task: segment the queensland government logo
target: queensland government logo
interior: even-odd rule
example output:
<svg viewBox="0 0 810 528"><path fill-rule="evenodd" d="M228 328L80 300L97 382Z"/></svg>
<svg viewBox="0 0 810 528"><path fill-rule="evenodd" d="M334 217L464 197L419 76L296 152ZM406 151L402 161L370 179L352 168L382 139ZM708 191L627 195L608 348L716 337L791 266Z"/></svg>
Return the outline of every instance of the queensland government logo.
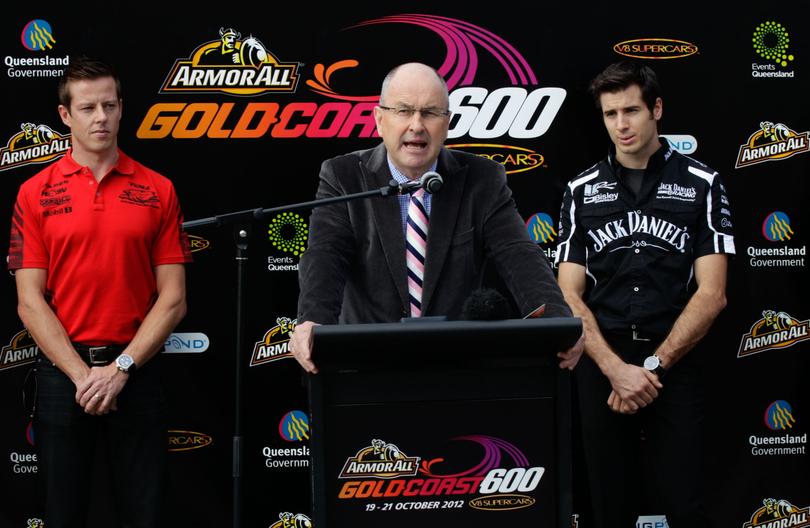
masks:
<svg viewBox="0 0 810 528"><path fill-rule="evenodd" d="M789 216L784 211L773 211L764 218L761 230L762 236L769 242L777 243L779 245L761 246L748 246L747 251L750 266L756 268L774 268L805 267L806 245L789 245L795 235L795 231L793 227Z"/></svg>
<svg viewBox="0 0 810 528"><path fill-rule="evenodd" d="M278 317L276 320L277 324L266 332L261 340L255 343L250 362L251 367L291 357L292 355L288 348L290 338L290 334L295 327L297 320L286 317Z"/></svg>
<svg viewBox="0 0 810 528"><path fill-rule="evenodd" d="M56 42L51 25L46 20L36 19L26 23L22 30L20 37L23 48L29 51L43 52L47 54L33 57L29 56L16 57L9 55L5 56L4 63L7 68L6 75L11 78L23 78L60 77L69 63L69 56L59 57L51 56L48 52L52 51Z"/></svg>
<svg viewBox="0 0 810 528"><path fill-rule="evenodd" d="M759 78L795 78L795 70L783 71L778 68L786 68L794 59L794 55L788 52L790 36L786 28L781 24L775 21L767 21L758 25L753 32L753 47L756 54L768 62L764 64L752 62L752 77Z"/></svg>
<svg viewBox="0 0 810 528"><path fill-rule="evenodd" d="M295 514L288 512L283 512L279 514L279 520L270 525L269 528L312 528L313 525L311 520L307 515L300 513Z"/></svg>
<svg viewBox="0 0 810 528"><path fill-rule="evenodd" d="M39 350L37 345L30 334L27 329L23 329L12 337L10 341L7 345L3 346L0 352L0 371L31 364L36 360Z"/></svg>
<svg viewBox="0 0 810 528"><path fill-rule="evenodd" d="M49 22L41 19L36 19L28 22L24 27L21 33L21 40L24 47L31 51L43 51L53 49L53 45L55 41L52 28Z"/></svg>
<svg viewBox="0 0 810 528"><path fill-rule="evenodd" d="M544 246L543 250L547 257L551 262L555 261L557 252L556 247L552 247L554 241L558 238L558 233L555 229L555 223L550 215L543 212L538 212L529 217L525 224L530 237L535 243Z"/></svg>
<svg viewBox="0 0 810 528"><path fill-rule="evenodd" d="M746 143L740 146L735 168L739 168L769 161L780 161L801 153L807 152L810 148L808 141L808 132L796 132L782 123L775 123L763 120L760 124L760 129L750 135Z"/></svg>
<svg viewBox="0 0 810 528"><path fill-rule="evenodd" d="M784 349L806 340L810 339L810 332L808 332L810 321L799 321L783 311L777 312L773 310L767 309L762 312L763 317L752 325L750 331L742 336L737 357L740 358L770 350Z"/></svg>
<svg viewBox="0 0 810 528"><path fill-rule="evenodd" d="M751 519L743 524L743 528L800 528L810 526L810 520L808 520L808 513L810 513L810 508L802 508L798 507L784 499L765 498L762 502L764 504L751 515Z"/></svg>
<svg viewBox="0 0 810 528"><path fill-rule="evenodd" d="M786 400L777 400L768 405L764 414L764 424L773 433L768 435L761 435L751 434L748 439L752 456L767 456L806 455L807 433L799 433L793 430L797 422L794 410Z"/></svg>
<svg viewBox="0 0 810 528"><path fill-rule="evenodd" d="M280 437L289 442L303 441L309 439L309 426L308 415L302 411L298 410L294 410L285 414L281 419L279 423L278 429Z"/></svg>
<svg viewBox="0 0 810 528"><path fill-rule="evenodd" d="M687 57L698 53L698 46L692 43L682 40L662 38L640 38L621 42L613 45L613 50L619 54L628 57L642 59L675 59Z"/></svg>
<svg viewBox="0 0 810 528"><path fill-rule="evenodd" d="M479 444L487 454L484 459L458 465L451 453L430 459L406 455L398 446L381 439L374 439L369 446L364 447L347 459L338 478L344 479L338 491L338 499L347 500L384 499L384 502L365 504L366 511L387 510L430 509L450 510L468 508L494 510L509 510L533 506L537 501L530 494L538 487L546 468L531 465L520 449L503 439L481 435L468 435L450 439L454 441L473 442ZM455 469L447 474L438 470L449 461L451 467L470 467L460 471ZM441 496L451 499L441 501L429 500ZM419 496L419 501L401 501Z"/></svg>
<svg viewBox="0 0 810 528"><path fill-rule="evenodd" d="M243 39L241 33L232 28L219 28L219 39L207 42L194 49L187 59L178 59L161 88L160 93L214 93L221 92L230 94L251 96L271 92L295 92L297 84L299 63L282 62L262 44L259 39L251 35Z"/></svg>
<svg viewBox="0 0 810 528"><path fill-rule="evenodd" d="M64 155L70 148L70 135L61 135L45 124L35 124L31 122L25 122L20 125L21 131L14 134L0 150L0 171L12 169L31 164L37 164L50 162Z"/></svg>

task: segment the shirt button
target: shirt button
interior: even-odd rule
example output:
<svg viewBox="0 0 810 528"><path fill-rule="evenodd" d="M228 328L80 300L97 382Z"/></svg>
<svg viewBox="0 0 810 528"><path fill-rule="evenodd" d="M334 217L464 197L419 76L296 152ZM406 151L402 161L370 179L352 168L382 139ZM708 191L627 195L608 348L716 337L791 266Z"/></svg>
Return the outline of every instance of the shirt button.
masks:
<svg viewBox="0 0 810 528"><path fill-rule="evenodd" d="M636 254L640 253L640 251L637 247L634 251Z"/></svg>
<svg viewBox="0 0 810 528"><path fill-rule="evenodd" d="M636 329L636 325L634 324L632 324L631 327L631 329L635 330Z"/></svg>
<svg viewBox="0 0 810 528"><path fill-rule="evenodd" d="M641 215L642 213L642 211L641 210L637 210L636 213L636 214Z"/></svg>
<svg viewBox="0 0 810 528"><path fill-rule="evenodd" d="M639 287L635 287L633 288L634 292L638 292L639 291Z"/></svg>

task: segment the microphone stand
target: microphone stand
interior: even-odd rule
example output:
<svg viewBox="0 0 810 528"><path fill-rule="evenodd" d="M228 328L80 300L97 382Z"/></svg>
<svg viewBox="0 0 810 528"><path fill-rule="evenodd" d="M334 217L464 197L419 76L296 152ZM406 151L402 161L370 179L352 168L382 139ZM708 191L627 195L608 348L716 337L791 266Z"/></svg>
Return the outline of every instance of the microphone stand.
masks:
<svg viewBox="0 0 810 528"><path fill-rule="evenodd" d="M250 236L250 224L272 214L289 211L313 209L317 207L377 196L386 197L393 196L407 191L395 180L391 180L387 186L374 190L275 207L250 209L184 222L182 228L187 229L211 225L218 227L229 224L234 225L234 239L236 250L235 256L237 272L236 299L236 333L235 342L236 352L234 356L235 366L234 429L232 449L233 507L233 528L242 528L242 505L243 485L242 474L243 466L242 405L244 365L241 355L244 349L246 314L246 293L247 271L245 265L248 259L248 248Z"/></svg>

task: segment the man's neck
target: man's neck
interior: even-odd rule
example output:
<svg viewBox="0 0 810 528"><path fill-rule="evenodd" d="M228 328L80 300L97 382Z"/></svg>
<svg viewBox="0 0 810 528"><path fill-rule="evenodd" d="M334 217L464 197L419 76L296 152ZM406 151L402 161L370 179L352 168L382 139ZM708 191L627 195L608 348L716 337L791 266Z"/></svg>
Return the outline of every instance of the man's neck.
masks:
<svg viewBox="0 0 810 528"><path fill-rule="evenodd" d="M79 165L88 167L98 183L114 168L118 161L118 151L117 146L99 153L79 150L74 149L72 153L72 157Z"/></svg>

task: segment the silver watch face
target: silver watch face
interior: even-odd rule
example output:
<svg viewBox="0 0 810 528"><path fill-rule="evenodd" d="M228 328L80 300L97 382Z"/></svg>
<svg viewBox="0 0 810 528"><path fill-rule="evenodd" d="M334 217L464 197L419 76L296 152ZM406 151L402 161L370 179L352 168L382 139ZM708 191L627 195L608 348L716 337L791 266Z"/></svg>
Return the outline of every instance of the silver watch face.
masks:
<svg viewBox="0 0 810 528"><path fill-rule="evenodd" d="M655 371L660 365L660 359L656 356L648 356L644 361L644 368L651 371Z"/></svg>
<svg viewBox="0 0 810 528"><path fill-rule="evenodd" d="M131 356L126 354L122 354L117 357L115 362L118 368L124 371L128 371L132 365L133 365L134 361Z"/></svg>

